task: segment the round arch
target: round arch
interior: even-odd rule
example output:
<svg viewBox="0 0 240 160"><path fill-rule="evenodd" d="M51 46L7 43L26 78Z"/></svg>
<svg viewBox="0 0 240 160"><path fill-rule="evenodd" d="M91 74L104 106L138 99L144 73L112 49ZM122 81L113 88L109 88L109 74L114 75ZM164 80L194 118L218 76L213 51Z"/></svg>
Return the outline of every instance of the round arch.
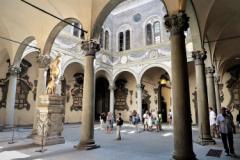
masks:
<svg viewBox="0 0 240 160"><path fill-rule="evenodd" d="M126 72L131 73L129 74L133 75L134 78L137 84L140 84L140 80L139 82L137 75L133 70L125 68L126 69L122 69L115 73L113 77L113 84L114 84L116 80L119 76L121 73Z"/></svg>
<svg viewBox="0 0 240 160"><path fill-rule="evenodd" d="M20 66L21 60L23 57L24 52L27 47L28 47L27 45L31 43L31 42L35 40L35 37L31 36L30 36L26 38L22 41L22 42L20 46L18 48L16 53L12 64L18 66Z"/></svg>
<svg viewBox="0 0 240 160"><path fill-rule="evenodd" d="M74 18L68 18L64 19L64 21L62 21L57 24L52 30L49 35L47 39L43 50L43 54L50 54L51 52L52 46L54 42L54 41L59 33L61 32L63 28L67 26L68 24L64 22L65 21L69 23L74 23L72 22L79 23L82 27L82 25L78 19Z"/></svg>
<svg viewBox="0 0 240 160"><path fill-rule="evenodd" d="M102 77L107 79L110 86L111 85L113 84L113 81L111 77L112 77L112 76L111 72L107 70L104 68L98 68L95 73L96 77L96 79Z"/></svg>
<svg viewBox="0 0 240 160"><path fill-rule="evenodd" d="M61 75L63 75L67 67L73 63L77 63L80 64L80 65L83 69L84 72L84 66L83 62L78 59L74 58L72 58L70 59L61 66Z"/></svg>
<svg viewBox="0 0 240 160"><path fill-rule="evenodd" d="M159 64L155 63L157 64L151 64L144 67L140 73L138 78L140 81L141 82L143 76L146 71L150 69L155 67L160 68L167 72L168 76L169 74L170 81L172 78L171 71L170 67L167 66L163 64Z"/></svg>

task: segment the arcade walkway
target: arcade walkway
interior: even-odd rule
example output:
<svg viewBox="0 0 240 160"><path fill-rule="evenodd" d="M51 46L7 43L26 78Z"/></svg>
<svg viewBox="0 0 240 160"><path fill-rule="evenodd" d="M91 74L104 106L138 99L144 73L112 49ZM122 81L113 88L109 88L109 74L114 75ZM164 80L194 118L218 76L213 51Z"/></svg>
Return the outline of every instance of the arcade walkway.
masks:
<svg viewBox="0 0 240 160"><path fill-rule="evenodd" d="M93 150L87 151L80 151L73 148L74 145L78 144L80 132L79 125L65 125L64 135L66 142L65 144L44 147L48 150L43 153L35 152L35 151L40 149L40 147L32 145L31 139L24 138L31 133L31 129L19 128L15 133L16 139L14 144L8 144L8 141L10 141L12 133L10 132L0 132L0 160L11 160L15 159L24 160L56 160L54 159L63 160L169 160L171 156L171 152L173 149L172 129L167 126L164 126L164 131L159 133L153 132L144 132L136 133L135 128L126 124L122 129L122 141L115 141L115 130L113 134L107 134L102 130L100 130L99 125L95 125L95 137L96 143L101 145L101 148ZM220 158L211 157L206 155L210 149L214 149L223 150L223 148L220 139L216 139L217 145L213 146L200 146L194 143L194 151L197 156L198 160L234 160L239 158L226 157L223 151ZM238 130L238 134L235 137L235 148L237 155L240 155L240 134ZM195 127L193 127L193 138L195 139L197 136L197 132Z"/></svg>

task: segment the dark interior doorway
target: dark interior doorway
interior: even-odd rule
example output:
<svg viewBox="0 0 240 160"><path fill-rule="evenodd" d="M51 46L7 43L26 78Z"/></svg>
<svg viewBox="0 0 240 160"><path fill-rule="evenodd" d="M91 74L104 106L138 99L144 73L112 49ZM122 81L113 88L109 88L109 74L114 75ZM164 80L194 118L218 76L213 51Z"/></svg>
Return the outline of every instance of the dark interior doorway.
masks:
<svg viewBox="0 0 240 160"><path fill-rule="evenodd" d="M96 82L96 86L95 101L95 121L99 121L99 117L102 112L109 112L110 108L109 106L110 98L110 92L108 88L109 88L109 84L107 80L105 78L99 77L101 78L97 78Z"/></svg>

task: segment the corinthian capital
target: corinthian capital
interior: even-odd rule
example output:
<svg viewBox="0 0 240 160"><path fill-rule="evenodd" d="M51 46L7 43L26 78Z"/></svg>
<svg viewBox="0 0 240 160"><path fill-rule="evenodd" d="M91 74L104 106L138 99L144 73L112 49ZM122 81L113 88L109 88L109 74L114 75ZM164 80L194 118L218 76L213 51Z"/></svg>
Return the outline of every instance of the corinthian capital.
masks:
<svg viewBox="0 0 240 160"><path fill-rule="evenodd" d="M214 66L210 67L206 67L206 73L209 75L213 76L213 75L215 71L215 70Z"/></svg>
<svg viewBox="0 0 240 160"><path fill-rule="evenodd" d="M47 68L49 65L51 61L51 57L49 55L45 55L41 54L42 55L38 55L37 59L37 63L38 63L40 68Z"/></svg>
<svg viewBox="0 0 240 160"><path fill-rule="evenodd" d="M204 61L207 57L206 55L206 51L202 50L204 51L193 51L192 53L192 57L195 61L195 64L198 65L202 65Z"/></svg>
<svg viewBox="0 0 240 160"><path fill-rule="evenodd" d="M21 67L14 65L10 65L8 69L8 72L11 74L9 75L15 76L21 72Z"/></svg>
<svg viewBox="0 0 240 160"><path fill-rule="evenodd" d="M100 45L96 42L92 40L88 40L90 41L83 41L82 44L81 49L85 51L86 51L86 56L95 56L96 52L98 52L100 49Z"/></svg>
<svg viewBox="0 0 240 160"><path fill-rule="evenodd" d="M189 21L189 17L183 12L182 11L180 12L176 15L172 15L172 16L167 15L164 17L165 21L165 26L167 30L167 31L171 33L171 35L182 33L187 30L189 26L188 21Z"/></svg>

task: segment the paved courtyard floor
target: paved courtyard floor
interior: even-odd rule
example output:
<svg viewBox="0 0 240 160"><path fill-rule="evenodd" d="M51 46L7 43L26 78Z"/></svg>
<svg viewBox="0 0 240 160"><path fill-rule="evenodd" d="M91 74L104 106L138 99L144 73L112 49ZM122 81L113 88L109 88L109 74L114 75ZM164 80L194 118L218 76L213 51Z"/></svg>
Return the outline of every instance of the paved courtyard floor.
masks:
<svg viewBox="0 0 240 160"><path fill-rule="evenodd" d="M25 138L31 133L31 129L19 128L14 132L14 144L7 144L11 142L12 132L0 132L0 160L64 160L168 160L171 158L171 154L173 150L173 137L172 128L168 126L163 126L164 131L158 132L141 131L139 134L134 127L130 125L124 125L121 132L122 136L122 141L115 141L115 129L112 134L106 134L104 130L101 130L97 124L95 126L95 140L101 147L97 149L86 151L82 151L76 150L73 146L78 144L80 139L80 125L74 124L76 125L65 125L64 130L65 144L54 145L50 146L45 146L46 151L42 153L36 151L40 149L40 147L32 144L32 140ZM222 144L220 139L215 139L217 143L216 145L206 146L201 146L194 143L194 152L199 160L231 160L240 159L240 136L240 132L234 136L236 153L239 157L226 157L223 148ZM210 149L217 149L223 151L220 158L211 157L206 155ZM196 139L198 134L197 129L193 127L193 139Z"/></svg>

